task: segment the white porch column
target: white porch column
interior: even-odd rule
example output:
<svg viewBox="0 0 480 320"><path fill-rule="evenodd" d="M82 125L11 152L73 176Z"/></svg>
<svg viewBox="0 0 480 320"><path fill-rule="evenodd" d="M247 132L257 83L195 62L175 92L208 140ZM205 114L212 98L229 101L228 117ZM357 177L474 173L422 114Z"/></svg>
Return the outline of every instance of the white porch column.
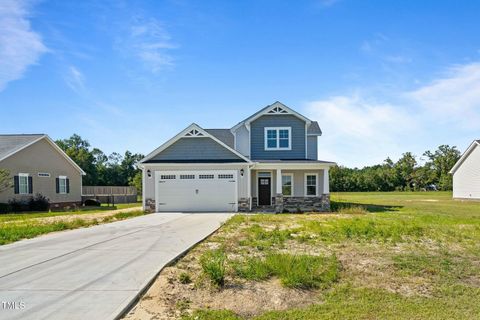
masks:
<svg viewBox="0 0 480 320"><path fill-rule="evenodd" d="M281 169L277 169L276 172L276 194L281 194L282 192L282 171Z"/></svg>
<svg viewBox="0 0 480 320"><path fill-rule="evenodd" d="M324 168L323 183L323 194L329 194L329 170L327 167L325 170Z"/></svg>

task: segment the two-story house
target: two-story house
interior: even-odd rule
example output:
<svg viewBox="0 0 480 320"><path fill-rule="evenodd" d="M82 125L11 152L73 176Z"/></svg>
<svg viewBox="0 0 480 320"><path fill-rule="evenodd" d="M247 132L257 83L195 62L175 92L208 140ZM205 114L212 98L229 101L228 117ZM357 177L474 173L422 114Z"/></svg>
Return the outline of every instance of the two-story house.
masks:
<svg viewBox="0 0 480 320"><path fill-rule="evenodd" d="M191 125L145 157L140 163L143 173L143 205L146 210L157 212L183 211L188 212L217 211L264 211L287 212L310 211L328 211L330 206L328 170L336 163L318 160L317 153L317 139L322 133L318 123L309 119L279 102L275 102L242 121L230 129L204 129L196 124Z"/></svg>

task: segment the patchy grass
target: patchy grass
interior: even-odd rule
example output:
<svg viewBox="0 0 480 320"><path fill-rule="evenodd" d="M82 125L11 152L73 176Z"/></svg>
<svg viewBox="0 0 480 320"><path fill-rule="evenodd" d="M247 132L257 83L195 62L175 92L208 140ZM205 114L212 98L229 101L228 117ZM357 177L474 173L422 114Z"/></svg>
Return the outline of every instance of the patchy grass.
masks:
<svg viewBox="0 0 480 320"><path fill-rule="evenodd" d="M213 284L217 286L223 286L225 278L225 263L226 257L224 252L221 248L216 250L211 250L207 251L201 256L200 261L204 274L208 277Z"/></svg>
<svg viewBox="0 0 480 320"><path fill-rule="evenodd" d="M449 192L399 193L332 193L332 207L336 212L325 214L236 215L217 232L192 250L175 264L162 272L155 285L155 304L141 300L136 309L160 319L251 319L259 320L318 319L480 319L480 211L480 202L453 201ZM204 257L220 250L223 263L223 287L208 286L212 278L204 275ZM177 280L181 272L188 272L193 283L182 283ZM181 299L188 299L189 303L180 313L175 304ZM130 319L143 319L140 313L132 312Z"/></svg>
<svg viewBox="0 0 480 320"><path fill-rule="evenodd" d="M267 255L265 259L255 258L249 258L243 263L235 263L234 268L238 276L250 280L264 280L273 276L278 277L283 285L290 288L309 289L325 288L338 279L339 265L337 258L333 255L329 257L302 255L280 254L272 253Z"/></svg>
<svg viewBox="0 0 480 320"><path fill-rule="evenodd" d="M86 220L79 218L49 223L43 223L40 221L34 221L29 219L16 222L0 223L0 245L3 245L23 239L32 238L44 234L59 231L74 229L120 220L121 220L146 214L142 211L132 211L128 212L123 212L97 219L90 220Z"/></svg>

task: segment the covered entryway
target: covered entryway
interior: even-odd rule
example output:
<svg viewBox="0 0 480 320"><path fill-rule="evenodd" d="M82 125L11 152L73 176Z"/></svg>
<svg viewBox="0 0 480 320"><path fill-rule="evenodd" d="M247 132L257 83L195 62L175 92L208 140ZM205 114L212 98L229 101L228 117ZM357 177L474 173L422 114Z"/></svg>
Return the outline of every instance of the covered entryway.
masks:
<svg viewBox="0 0 480 320"><path fill-rule="evenodd" d="M156 171L155 175L156 193L156 207L158 212L177 212L181 211L186 212L232 212L237 211L237 172L233 170L200 170L198 171Z"/></svg>

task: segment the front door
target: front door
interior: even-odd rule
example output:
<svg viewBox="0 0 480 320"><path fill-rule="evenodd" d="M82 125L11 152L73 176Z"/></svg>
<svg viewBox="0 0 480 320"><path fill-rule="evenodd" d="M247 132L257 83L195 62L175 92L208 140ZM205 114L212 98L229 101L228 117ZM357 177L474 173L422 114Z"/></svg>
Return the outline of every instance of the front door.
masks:
<svg viewBox="0 0 480 320"><path fill-rule="evenodd" d="M261 205L271 205L271 178L269 177L260 177L258 180L258 204Z"/></svg>

